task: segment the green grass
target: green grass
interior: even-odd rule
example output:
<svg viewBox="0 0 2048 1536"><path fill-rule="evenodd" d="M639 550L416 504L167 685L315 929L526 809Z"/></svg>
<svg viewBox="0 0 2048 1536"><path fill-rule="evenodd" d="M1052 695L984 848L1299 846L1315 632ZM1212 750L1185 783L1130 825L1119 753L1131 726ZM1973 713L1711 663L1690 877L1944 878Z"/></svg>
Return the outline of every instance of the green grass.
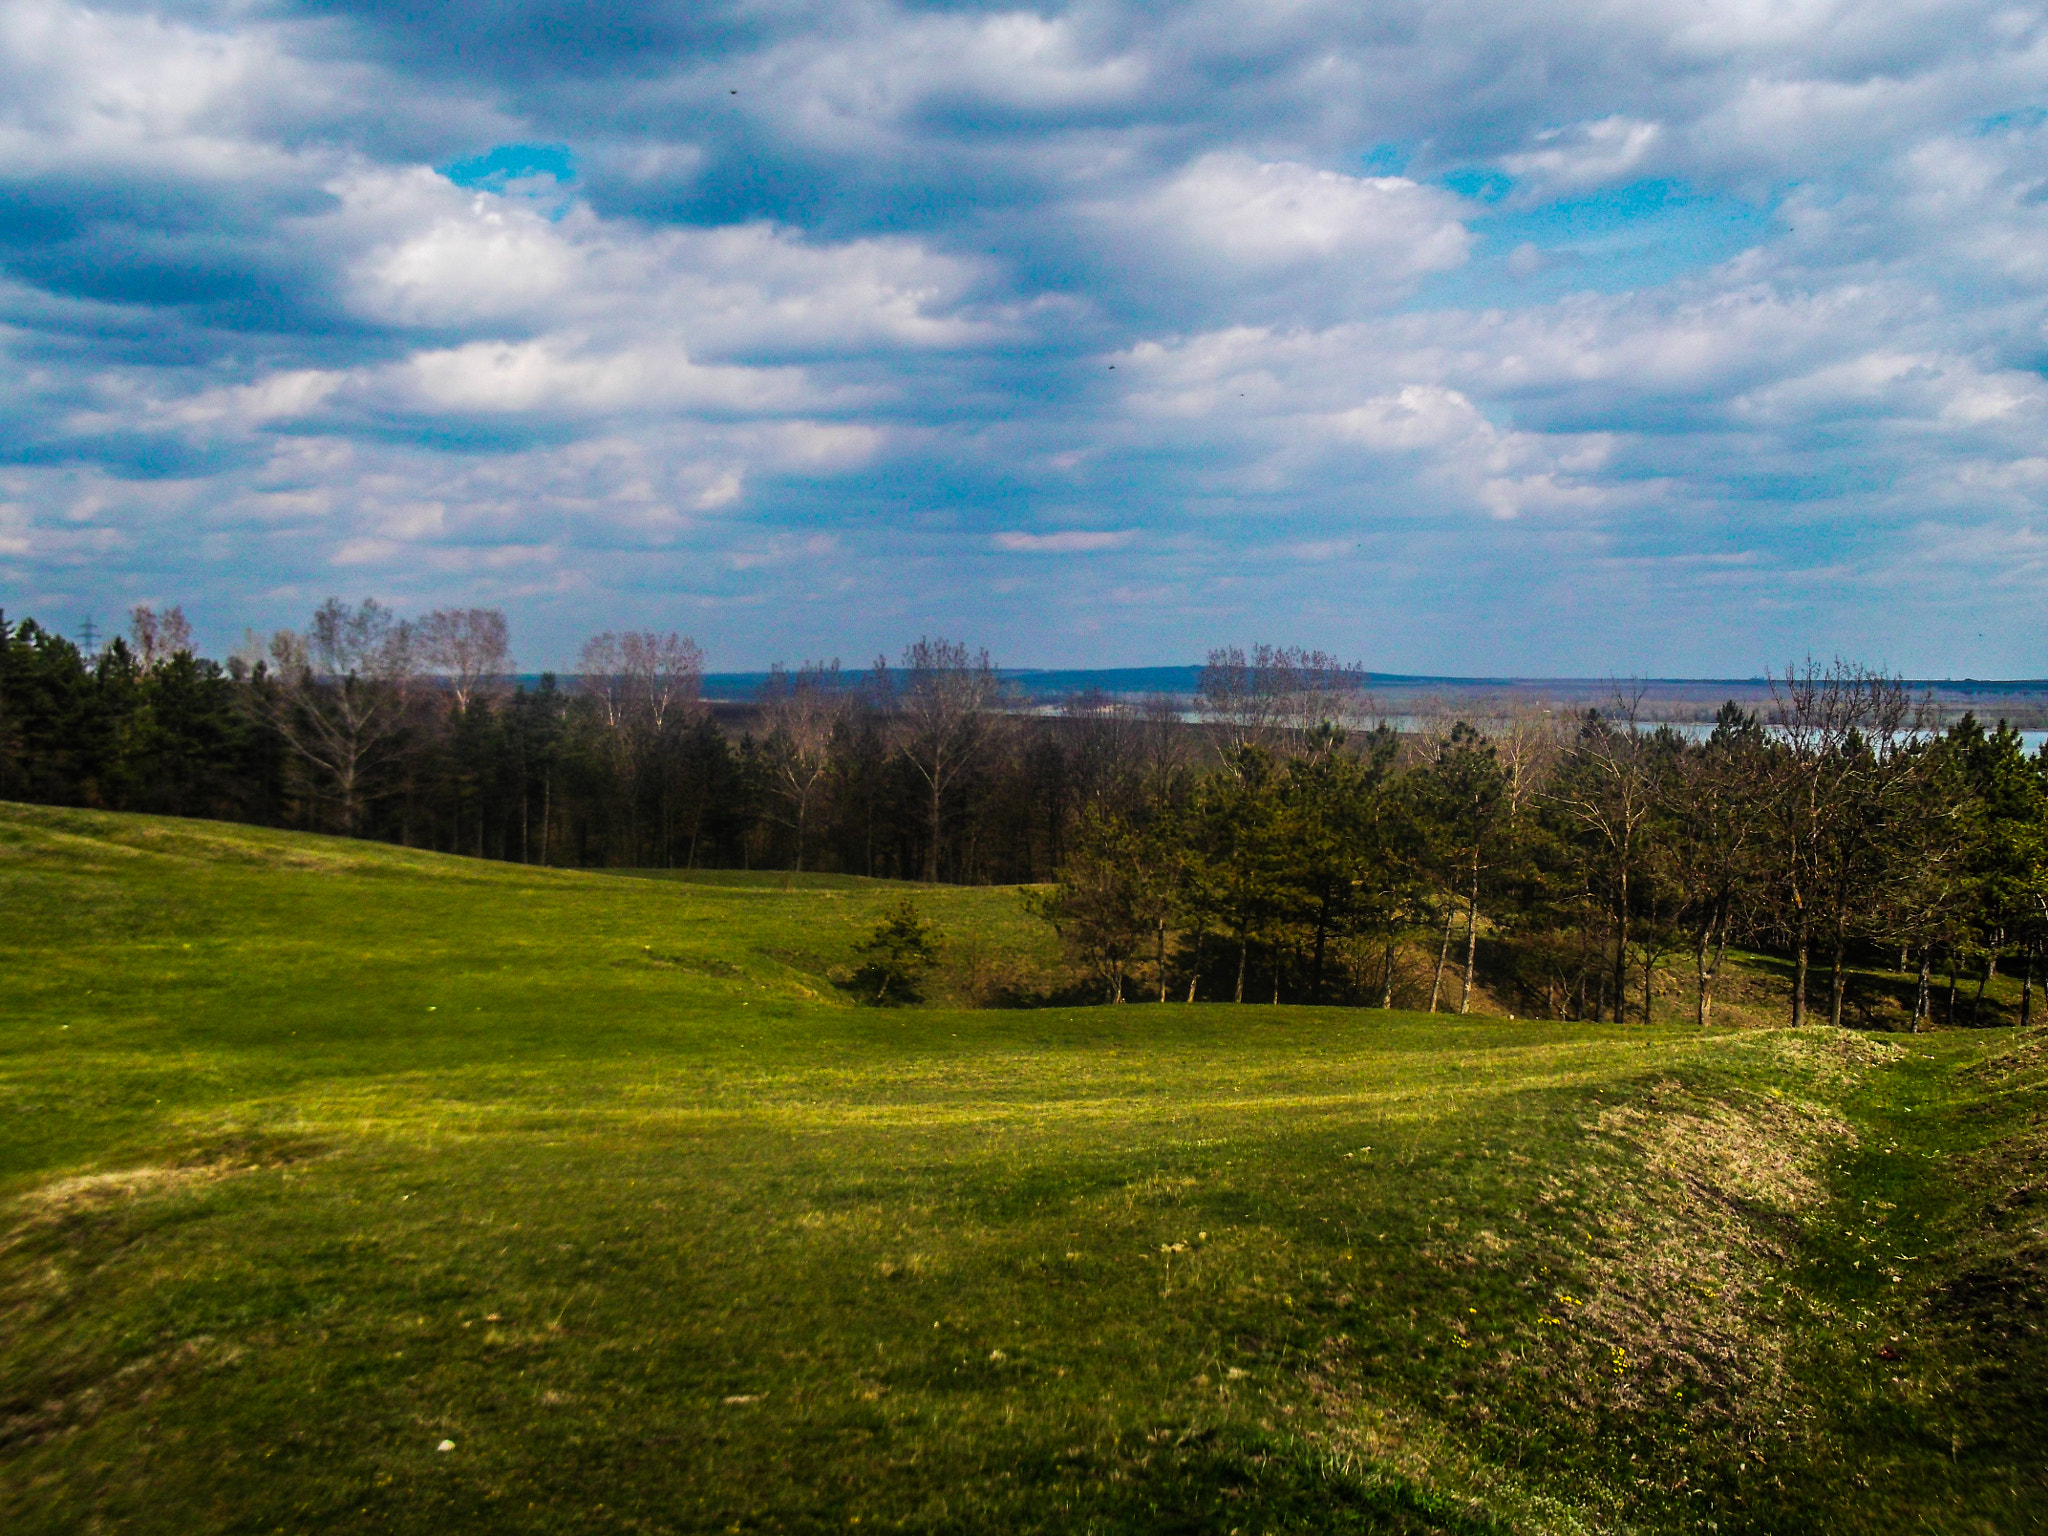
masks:
<svg viewBox="0 0 2048 1536"><path fill-rule="evenodd" d="M2043 1037L1989 1031L1908 1038L1521 1023L1305 1008L855 1009L830 977L905 886L771 875L641 879L528 869L209 824L0 806L0 1504L9 1530L1268 1531L2014 1531L2044 1521ZM914 889L952 951L937 999L1057 964L1011 891Z"/></svg>

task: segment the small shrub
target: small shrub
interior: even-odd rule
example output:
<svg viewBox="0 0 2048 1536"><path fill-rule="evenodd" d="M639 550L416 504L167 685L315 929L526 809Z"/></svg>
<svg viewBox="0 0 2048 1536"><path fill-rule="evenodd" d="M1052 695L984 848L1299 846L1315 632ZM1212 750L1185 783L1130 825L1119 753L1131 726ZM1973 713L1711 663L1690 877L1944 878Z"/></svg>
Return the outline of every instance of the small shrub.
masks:
<svg viewBox="0 0 2048 1536"><path fill-rule="evenodd" d="M877 925L871 937L856 944L856 952L865 958L852 974L851 984L863 1002L880 1007L921 1000L921 981L937 962L936 931L919 917L914 901L906 899Z"/></svg>

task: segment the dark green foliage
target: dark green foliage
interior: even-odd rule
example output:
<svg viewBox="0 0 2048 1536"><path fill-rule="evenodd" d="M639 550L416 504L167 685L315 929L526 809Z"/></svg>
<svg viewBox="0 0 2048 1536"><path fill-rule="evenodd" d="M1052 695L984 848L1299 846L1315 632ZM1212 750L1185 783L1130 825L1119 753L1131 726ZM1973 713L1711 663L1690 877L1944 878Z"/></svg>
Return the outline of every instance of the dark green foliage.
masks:
<svg viewBox="0 0 2048 1536"><path fill-rule="evenodd" d="M2048 928L2048 775L2005 726L1988 733L1968 716L1942 734L1909 728L1896 687L1841 667L1780 713L1806 708L1819 726L1770 728L1731 702L1702 739L1636 723L1625 708L1588 712L1563 731L1519 720L1482 732L1467 722L1404 743L1377 731L1355 746L1333 725L1225 748L1171 816L1097 802L1080 815L1055 890L1036 905L1113 1000L1143 971L1146 993L1240 1001L1392 1003L1461 1013L1471 1007L1621 1022L1681 1015L1708 1025L1731 944L1784 955L1783 992L1794 1020L1825 1007L1829 1022L1988 1023L2009 1016L1994 981L2001 963L2030 978ZM1926 985L1856 981L1900 952L1950 981L1936 1010ZM2032 1015L2032 982L2022 981L2018 1013Z"/></svg>
<svg viewBox="0 0 2048 1536"><path fill-rule="evenodd" d="M1104 1002L1124 1003L1126 978L1137 955L1151 951L1157 963L1191 863L1172 818L1160 816L1143 827L1099 802L1086 807L1072 833L1057 880L1050 889L1025 893L1026 908L1053 924L1070 954L1104 986Z"/></svg>
<svg viewBox="0 0 2048 1536"><path fill-rule="evenodd" d="M921 1000L923 980L938 961L937 936L931 925L921 918L913 899L906 897L877 924L871 935L854 946L863 958L852 974L851 984L860 1001L879 1006L894 1006Z"/></svg>
<svg viewBox="0 0 2048 1536"><path fill-rule="evenodd" d="M268 819L275 802L278 754L242 706L239 687L217 664L180 651L144 668L120 638L93 659L83 656L72 642L27 621L12 627L0 614L0 798L233 819Z"/></svg>

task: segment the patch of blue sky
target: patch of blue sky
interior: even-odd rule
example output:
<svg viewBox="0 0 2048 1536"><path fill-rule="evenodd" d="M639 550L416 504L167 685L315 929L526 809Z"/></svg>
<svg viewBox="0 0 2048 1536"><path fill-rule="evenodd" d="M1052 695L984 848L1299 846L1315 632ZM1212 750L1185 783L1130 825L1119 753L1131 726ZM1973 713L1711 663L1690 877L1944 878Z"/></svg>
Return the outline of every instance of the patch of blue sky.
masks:
<svg viewBox="0 0 2048 1536"><path fill-rule="evenodd" d="M1660 287L1728 259L1767 240L1779 227L1775 209L1665 180L1649 180L1589 195L1527 206L1507 198L1512 186L1496 172L1443 177L1443 185L1490 206L1469 220L1476 244L1465 267L1439 275L1422 286L1409 308L1518 307L1576 292L1619 292Z"/></svg>
<svg viewBox="0 0 2048 1536"><path fill-rule="evenodd" d="M577 177L577 160L568 146L560 144L512 144L497 145L483 153L434 168L454 185L507 196L524 196L550 205L544 210L550 218L558 219L568 211L569 202L560 196Z"/></svg>
<svg viewBox="0 0 2048 1536"><path fill-rule="evenodd" d="M2035 105L2012 109L1973 120L1970 126L1980 137L2011 129L2030 130L2040 127L2048 118L2048 107Z"/></svg>
<svg viewBox="0 0 2048 1536"><path fill-rule="evenodd" d="M1474 201L1491 204L1500 202L1514 186L1513 179L1502 172L1484 167L1468 167L1451 171L1440 178L1440 184L1461 196Z"/></svg>
<svg viewBox="0 0 2048 1536"><path fill-rule="evenodd" d="M1412 157L1408 146L1393 142L1383 142L1371 146L1361 157L1361 165L1365 174L1378 177L1405 175Z"/></svg>

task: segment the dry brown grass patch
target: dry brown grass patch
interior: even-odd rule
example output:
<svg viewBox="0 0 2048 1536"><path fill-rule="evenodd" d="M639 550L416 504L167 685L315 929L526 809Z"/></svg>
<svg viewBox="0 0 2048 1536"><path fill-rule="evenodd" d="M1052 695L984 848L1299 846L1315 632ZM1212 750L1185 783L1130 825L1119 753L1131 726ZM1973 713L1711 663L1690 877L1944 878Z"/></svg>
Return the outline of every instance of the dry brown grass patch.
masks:
<svg viewBox="0 0 2048 1536"><path fill-rule="evenodd" d="M1692 1101L1676 1084L1665 1084L1652 1102L1619 1105L1600 1113L1592 1127L1595 1158L1573 1172L1581 1188L1600 1191L1587 1231L1582 1299L1558 1306L1582 1357L1578 1374L1587 1399L1627 1412L1686 1393L1704 1408L1750 1417L1777 1413L1787 1393L1786 1331L1770 1313L1773 1282L1791 1255L1800 1215L1826 1196L1819 1169L1830 1154L1857 1141L1848 1123L1817 1104L1773 1098L1743 1106Z"/></svg>

